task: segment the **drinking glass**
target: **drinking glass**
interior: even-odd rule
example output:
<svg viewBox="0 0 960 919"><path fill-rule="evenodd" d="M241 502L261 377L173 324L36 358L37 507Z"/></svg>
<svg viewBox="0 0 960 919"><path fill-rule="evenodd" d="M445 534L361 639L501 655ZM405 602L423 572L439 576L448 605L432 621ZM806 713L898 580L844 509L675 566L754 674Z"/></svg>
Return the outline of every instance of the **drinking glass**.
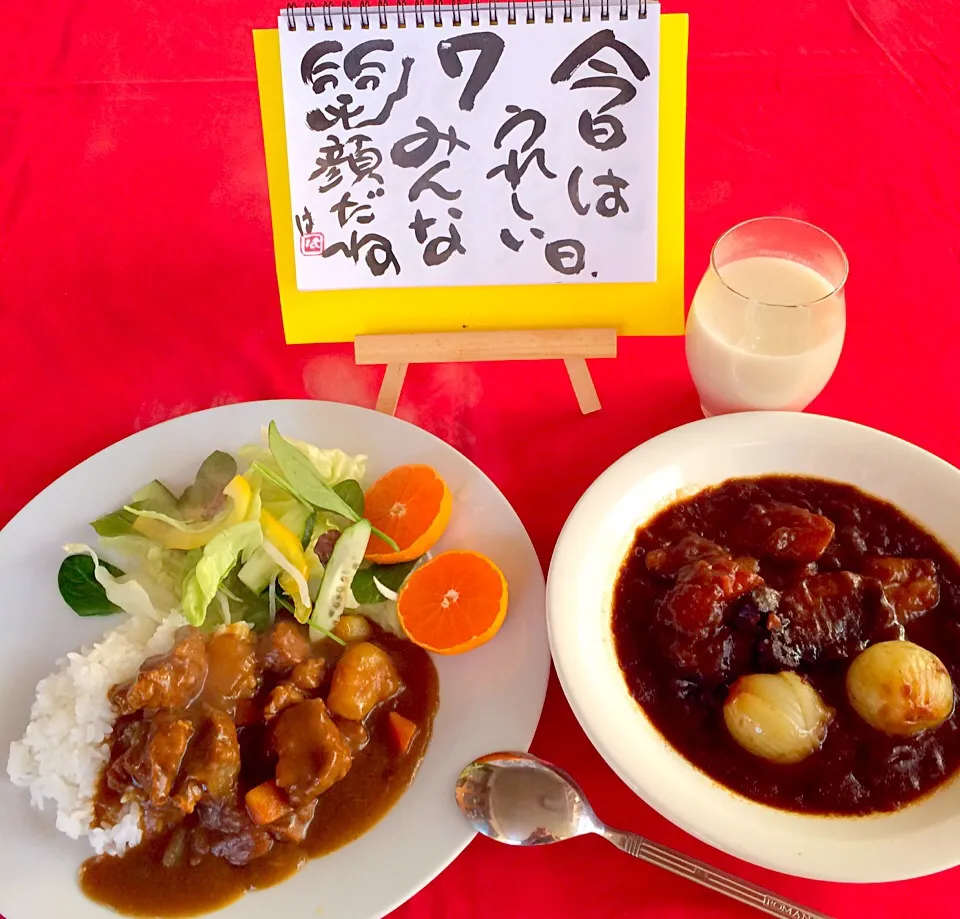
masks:
<svg viewBox="0 0 960 919"><path fill-rule="evenodd" d="M826 232L802 220L783 217L762 217L743 222L724 233L713 246L710 264L696 292L688 315L685 340L687 361L705 416L747 410L803 410L822 391L838 364L845 333L845 287L848 271L847 259L839 244Z"/></svg>

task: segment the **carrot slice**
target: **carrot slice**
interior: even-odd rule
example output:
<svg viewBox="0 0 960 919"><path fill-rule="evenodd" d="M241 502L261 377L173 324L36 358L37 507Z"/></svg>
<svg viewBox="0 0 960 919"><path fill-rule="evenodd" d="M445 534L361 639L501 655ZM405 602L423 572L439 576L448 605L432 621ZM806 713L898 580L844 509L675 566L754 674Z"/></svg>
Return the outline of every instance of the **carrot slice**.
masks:
<svg viewBox="0 0 960 919"><path fill-rule="evenodd" d="M418 727L414 722L395 712L391 711L388 715L388 719L392 734L393 740L399 754L404 755L409 752L412 743L418 731Z"/></svg>
<svg viewBox="0 0 960 919"><path fill-rule="evenodd" d="M246 793L245 798L246 809L253 822L259 825L270 824L290 814L292 809L286 796L278 787L275 781L271 780L255 787Z"/></svg>

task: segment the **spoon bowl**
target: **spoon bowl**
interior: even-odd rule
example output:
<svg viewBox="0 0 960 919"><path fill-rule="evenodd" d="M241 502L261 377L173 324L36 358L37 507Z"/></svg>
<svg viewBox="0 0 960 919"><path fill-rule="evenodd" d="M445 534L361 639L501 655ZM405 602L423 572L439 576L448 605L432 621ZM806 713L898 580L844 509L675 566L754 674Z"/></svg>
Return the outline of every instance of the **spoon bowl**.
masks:
<svg viewBox="0 0 960 919"><path fill-rule="evenodd" d="M566 772L528 753L502 752L484 756L468 764L461 772L455 787L455 797L460 810L477 831L499 842L516 846L536 846L555 843L586 834L598 834L629 854L752 906L767 914L795 919L830 919L823 914L806 908L764 889L633 833L610 828L597 817L580 787Z"/></svg>
<svg viewBox="0 0 960 919"><path fill-rule="evenodd" d="M599 832L597 818L581 789L567 773L526 754L500 753L483 757L468 765L461 773L456 786L456 800L462 812L479 832L500 842L524 846L550 844L580 835Z"/></svg>

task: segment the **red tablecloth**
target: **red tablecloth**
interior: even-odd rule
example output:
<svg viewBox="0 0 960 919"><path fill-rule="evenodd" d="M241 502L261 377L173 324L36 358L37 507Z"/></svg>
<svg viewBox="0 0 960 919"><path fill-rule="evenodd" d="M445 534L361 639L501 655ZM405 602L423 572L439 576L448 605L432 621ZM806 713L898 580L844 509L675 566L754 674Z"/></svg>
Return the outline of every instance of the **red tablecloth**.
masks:
<svg viewBox="0 0 960 919"><path fill-rule="evenodd" d="M308 396L373 405L381 369L354 367L348 347L284 346L277 297L250 29L272 25L277 4L262 0L213 3L190 0L4 0L0 43L0 524L64 470L120 437L184 412L239 400ZM835 233L851 259L848 338L838 372L813 410L876 425L960 463L956 343L960 338L960 82L960 4L943 0L666 0L664 9L691 12L687 215L688 297L696 284L715 236L743 218L768 213L805 217ZM560 363L412 367L398 413L443 437L478 463L514 502L546 566L561 524L582 490L609 463L642 440L698 416L678 339L621 341L619 359L592 364L604 410L581 418ZM404 919L502 917L748 917L755 913L622 855L598 838L532 851L512 851L480 838L435 882L396 913ZM684 835L636 799L606 767L584 737L554 680L533 749L578 775L601 816L751 878L841 919L907 917L929 904L950 915L960 894L960 870L909 883L858 888L794 880L744 865Z"/></svg>

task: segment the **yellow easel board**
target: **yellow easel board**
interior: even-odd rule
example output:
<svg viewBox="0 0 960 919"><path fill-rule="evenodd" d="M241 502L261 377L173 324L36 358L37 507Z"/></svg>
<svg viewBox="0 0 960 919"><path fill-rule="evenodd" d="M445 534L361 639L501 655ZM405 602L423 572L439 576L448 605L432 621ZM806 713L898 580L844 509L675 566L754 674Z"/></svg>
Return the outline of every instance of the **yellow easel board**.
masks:
<svg viewBox="0 0 960 919"><path fill-rule="evenodd" d="M365 290L299 291L296 285L294 261L294 229L289 187L278 34L276 30L253 30L280 302L287 344L349 341L358 335L469 330L560 329L587 327L614 327L620 335L681 335L684 327L684 192L688 19L684 13L661 16L657 282L648 284L552 285Z"/></svg>

